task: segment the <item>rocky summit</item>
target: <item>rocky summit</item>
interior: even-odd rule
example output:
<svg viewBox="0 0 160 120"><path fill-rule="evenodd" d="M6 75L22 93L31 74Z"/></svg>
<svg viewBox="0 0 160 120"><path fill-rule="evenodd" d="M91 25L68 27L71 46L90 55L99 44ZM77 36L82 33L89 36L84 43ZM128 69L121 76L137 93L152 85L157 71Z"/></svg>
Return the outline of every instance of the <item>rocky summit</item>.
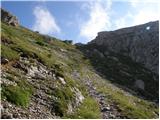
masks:
<svg viewBox="0 0 160 120"><path fill-rule="evenodd" d="M139 63L144 64L144 66L157 74L159 73L159 30L159 21L153 21L155 22L150 22L145 24L127 28L120 29L113 31L108 31L110 32L105 31L103 32L99 32L97 37L92 41L88 44L95 44L99 46L104 48L104 52L109 50L110 51L111 51L122 54L126 56L130 56L133 60Z"/></svg>
<svg viewBox="0 0 160 120"><path fill-rule="evenodd" d="M149 119L158 118L159 114L159 108L158 104L159 98L159 85L157 69L158 61L158 22L153 22L142 25L109 32L100 32L96 38L88 44L82 44L80 43L73 45L71 40L67 40L63 41L54 37L40 34L39 32L30 30L20 25L19 24L17 17L1 8L1 106L1 119L60 119L64 118L81 119L128 119L133 118L137 119L147 118Z"/></svg>

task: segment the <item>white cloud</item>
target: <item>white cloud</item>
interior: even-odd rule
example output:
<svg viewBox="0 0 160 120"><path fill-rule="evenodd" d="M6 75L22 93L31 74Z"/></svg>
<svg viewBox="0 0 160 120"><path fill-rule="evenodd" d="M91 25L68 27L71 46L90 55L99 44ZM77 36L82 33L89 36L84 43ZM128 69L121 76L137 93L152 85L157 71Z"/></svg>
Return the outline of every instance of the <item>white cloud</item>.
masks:
<svg viewBox="0 0 160 120"><path fill-rule="evenodd" d="M58 32L60 32L60 28L57 24L54 17L49 11L47 8L41 6L37 6L36 8L35 6L33 13L35 17L35 22L33 26L33 30L38 31L41 33L46 34L52 34L56 32L60 33Z"/></svg>
<svg viewBox="0 0 160 120"><path fill-rule="evenodd" d="M130 10L128 10L128 14L127 14L123 16L117 20L115 22L116 29L118 28L132 26L146 23L151 21L160 20L160 6L159 2L157 2L153 0L151 1L152 0L147 0L143 1L143 0L139 2L138 0L132 0L134 1L130 2Z"/></svg>
<svg viewBox="0 0 160 120"><path fill-rule="evenodd" d="M85 37L87 41L90 40L94 39L98 32L101 31L105 30L106 28L110 27L110 20L109 13L111 6L112 2L109 0L105 1L99 0L97 1L89 2L82 6L84 10L84 7L88 8L89 14L89 19L87 21L83 21L81 24L80 29L80 36Z"/></svg>
<svg viewBox="0 0 160 120"><path fill-rule="evenodd" d="M137 9L137 11L134 15L133 13L133 24L136 24L134 25L145 23L151 21L159 20L160 18L159 13L160 15L160 5L157 3L144 3L140 4L136 3L138 4L134 5L134 9Z"/></svg>
<svg viewBox="0 0 160 120"><path fill-rule="evenodd" d="M136 6L142 4L147 3L147 4L154 3L159 4L160 2L157 0L133 0L129 1L133 7L138 7Z"/></svg>
<svg viewBox="0 0 160 120"><path fill-rule="evenodd" d="M146 12L142 10L138 12L137 15L134 16L133 21L134 19L133 24L136 25L141 24L151 21L158 20L159 19L157 13L156 12L158 11L150 11L146 10Z"/></svg>
<svg viewBox="0 0 160 120"><path fill-rule="evenodd" d="M131 13L129 11L126 15L114 21L113 20L113 24L115 24L115 28L113 29L123 28L131 25L131 19L134 19L131 17L133 17Z"/></svg>

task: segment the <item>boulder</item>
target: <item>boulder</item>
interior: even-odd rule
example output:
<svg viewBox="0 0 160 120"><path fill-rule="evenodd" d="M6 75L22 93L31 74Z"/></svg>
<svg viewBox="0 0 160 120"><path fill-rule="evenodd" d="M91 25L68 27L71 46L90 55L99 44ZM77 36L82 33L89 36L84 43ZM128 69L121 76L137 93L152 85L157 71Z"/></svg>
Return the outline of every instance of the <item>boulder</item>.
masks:
<svg viewBox="0 0 160 120"><path fill-rule="evenodd" d="M135 87L143 90L145 89L145 85L143 81L141 80L136 80L135 83Z"/></svg>
<svg viewBox="0 0 160 120"><path fill-rule="evenodd" d="M13 16L12 14L5 10L1 8L1 20L6 23L13 26L19 26L19 22L16 16Z"/></svg>

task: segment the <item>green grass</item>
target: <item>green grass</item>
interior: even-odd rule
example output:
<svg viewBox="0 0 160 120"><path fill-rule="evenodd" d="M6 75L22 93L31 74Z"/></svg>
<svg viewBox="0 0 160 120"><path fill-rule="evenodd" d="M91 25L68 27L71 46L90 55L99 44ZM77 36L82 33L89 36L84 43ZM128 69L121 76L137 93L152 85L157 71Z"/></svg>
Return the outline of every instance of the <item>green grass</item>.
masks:
<svg viewBox="0 0 160 120"><path fill-rule="evenodd" d="M158 116L153 113L158 113L158 109L154 104L147 101L141 99L135 96L131 95L126 95L126 93L119 88L113 85L109 85L112 84L108 81L102 80L104 79L96 78L97 77L93 78L93 73L90 73L90 77L91 77L93 81L95 86L96 86L98 91L107 95L107 102L115 102L119 107L122 111L122 114L128 117L129 118L139 118L143 119L150 118L157 118ZM99 79L99 81L96 80Z"/></svg>
<svg viewBox="0 0 160 120"><path fill-rule="evenodd" d="M53 94L56 99L54 100L54 104L53 108L54 106L54 112L57 114L55 115L61 116L61 117L66 115L68 108L68 103L73 100L73 96L74 98L73 93L70 88L71 87L62 87L64 88L59 88L55 89Z"/></svg>
<svg viewBox="0 0 160 120"><path fill-rule="evenodd" d="M2 98L8 99L6 100L18 106L26 107L28 106L30 102L30 98L33 92L34 92L34 88L24 79L18 80L21 78L17 78L18 77L16 74L12 75L14 74L8 74L6 77L6 79L10 80L17 83L17 85L16 86L10 85L3 85L2 83ZM16 75L17 76L15 79L14 75Z"/></svg>
<svg viewBox="0 0 160 120"><path fill-rule="evenodd" d="M2 44L1 47L1 52L2 50L1 55L2 56L8 59L9 60L15 60L19 59L19 56L17 52L15 51L14 51L8 47Z"/></svg>
<svg viewBox="0 0 160 120"><path fill-rule="evenodd" d="M55 38L49 37L45 37L47 36L37 34L25 28L21 27L15 27L9 26L3 23L2 24L2 36L11 40L15 44L10 44L9 46L5 47L3 47L2 51L2 55L3 55L11 59L11 60L17 58L20 53L22 52L28 54L31 58L36 56L38 60L44 64L49 67L51 67L57 62L63 62L67 63L69 61L65 60L65 59L69 58L67 56L62 58L61 59L59 55L62 53L58 50L63 49L67 51L69 51L68 50L72 52L75 48L73 45L67 44ZM48 44L48 38L50 42ZM6 50L7 49L7 53L5 52ZM13 53L10 52L12 51Z"/></svg>
<svg viewBox="0 0 160 120"><path fill-rule="evenodd" d="M76 112L66 117L66 118L79 119L100 119L102 118L99 107L98 102L94 99L90 97L86 97L82 104L77 110Z"/></svg>
<svg viewBox="0 0 160 120"><path fill-rule="evenodd" d="M30 92L27 91L18 86L8 86L4 88L4 93L2 93L6 96L7 100L19 106L26 107L29 105L30 97L31 96Z"/></svg>

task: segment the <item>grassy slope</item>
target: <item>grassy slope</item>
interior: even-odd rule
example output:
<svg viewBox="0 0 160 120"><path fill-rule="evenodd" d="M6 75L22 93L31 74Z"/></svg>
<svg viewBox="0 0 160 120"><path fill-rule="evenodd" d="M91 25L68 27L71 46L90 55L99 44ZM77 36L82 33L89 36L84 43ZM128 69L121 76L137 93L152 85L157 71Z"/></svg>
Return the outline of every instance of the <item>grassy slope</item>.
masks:
<svg viewBox="0 0 160 120"><path fill-rule="evenodd" d="M59 101L55 101L56 113L56 114L64 117L66 116L71 117L66 112L68 102L71 101L74 96L70 89L72 87L77 86L85 97L85 101L82 106L81 106L77 112L77 116L73 116L76 117L80 116L82 118L100 118L101 116L99 109L98 104L93 98L89 97L88 93L86 92L86 88L75 80L71 79L70 75L72 71L76 68L78 70L80 69L79 64L76 63L84 60L82 60L82 55L79 51L75 49L75 46L68 44L56 39L57 38L53 38L33 32L25 28L21 27L15 27L9 26L3 23L2 24L2 38L6 40L8 42L6 43L2 42L1 46L2 50L1 56L2 56L8 59L12 62L19 60L20 54L25 53L29 58L31 60L37 59L37 60L45 65L49 68L54 68L58 75L60 75L64 77L67 83L67 86L65 87L57 82L58 83L53 83L58 85L58 89L55 90L54 93L51 92L53 96L59 98ZM33 90L26 90L28 87L28 82L24 78L25 84L21 83L21 79L25 76L14 68L9 65L6 67L10 69L6 69L7 73L9 73L7 77L10 81L14 81L19 85L17 86L6 86L2 84L2 97L15 104L18 106L28 107L29 101L30 103L30 98L33 91L37 88L33 88ZM90 111L87 114L86 111ZM16 79L14 79L15 77L16 75ZM29 85L32 87L34 86ZM48 82L47 79L46 82ZM92 105L95 104L95 106ZM12 44L7 44L10 43ZM46 84L48 83L43 83Z"/></svg>
<svg viewBox="0 0 160 120"><path fill-rule="evenodd" d="M120 89L116 87L112 87L100 77L96 78L96 74L92 71L93 69L90 64L89 60L85 59L83 55L80 51L76 49L74 45L64 43L60 41L55 38L52 38L33 32L22 27L18 27L16 28L2 23L2 37L13 42L13 44L9 44L5 45L2 42L1 48L2 46L2 55L10 60L14 61L19 59L21 52L28 54L30 59L35 58L44 64L49 67L53 67L53 68L57 65L61 66L61 69L56 69L67 78L71 78L71 73L75 70L81 73L81 77L85 78L87 74L91 77L96 86L98 90L108 95L108 101L111 102L115 101L121 108L123 113L125 114L130 118L155 118L156 116L154 112L156 112L159 110L155 106L148 102L140 99L131 95L132 96L126 96ZM66 82L70 85L77 85L81 91L82 91L86 98L83 104L77 109L73 115L66 115L66 117L73 118L101 118L97 102L93 98L89 97L85 87L77 81L73 80L69 80ZM28 104L28 98L23 97L26 101L25 103L21 102L17 104L24 106ZM20 92L12 93L11 92L8 94L15 94L19 97L19 94L25 94L29 97L28 93L23 93L25 92L19 93ZM7 92L11 89L4 88L4 90L2 86L2 93L7 95L8 93L5 94L6 90ZM25 86L22 86L22 84L18 84L19 88L12 88L15 89L25 89ZM84 75L84 69L83 71L84 66L89 66L84 68L88 73ZM60 93L63 93L64 89L60 89ZM60 107L65 107L60 102ZM13 72L9 71L13 74L18 74Z"/></svg>
<svg viewBox="0 0 160 120"><path fill-rule="evenodd" d="M117 87L109 81L105 79L102 79L100 76L96 75L95 77L95 73L91 70L86 72L89 76L91 80L92 79L94 84L97 88L98 91L103 93L107 95L109 99L105 100L108 101L110 103L114 103L118 104L119 108L122 110L122 114L126 115L129 118L136 118L134 119L141 118L156 118L159 116L155 115L159 113L159 109L154 105L152 103L145 100L143 100L126 92L120 88Z"/></svg>

